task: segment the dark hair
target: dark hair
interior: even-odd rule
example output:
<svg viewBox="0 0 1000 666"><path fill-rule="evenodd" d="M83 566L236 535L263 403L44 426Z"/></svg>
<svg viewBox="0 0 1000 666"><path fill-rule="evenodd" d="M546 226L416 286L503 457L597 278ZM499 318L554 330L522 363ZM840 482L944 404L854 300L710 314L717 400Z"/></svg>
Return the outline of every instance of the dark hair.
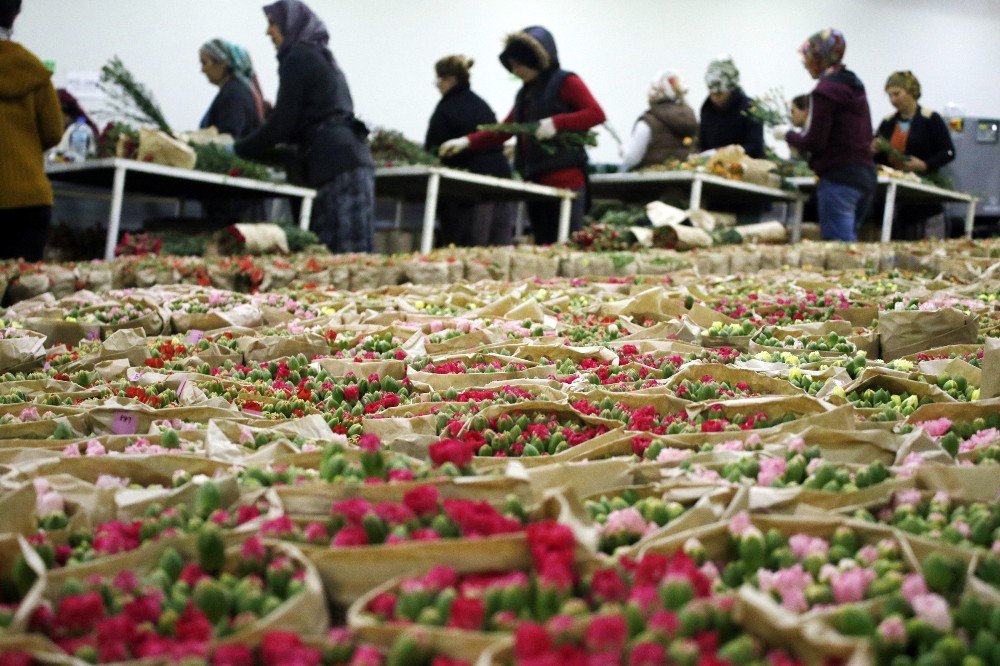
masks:
<svg viewBox="0 0 1000 666"><path fill-rule="evenodd" d="M449 55L438 60L435 64L435 71L438 77L442 78L450 76L454 77L459 84L469 84L469 71L474 63L473 59L463 55Z"/></svg>
<svg viewBox="0 0 1000 666"><path fill-rule="evenodd" d="M809 107L809 94L803 94L795 97L791 100L791 104L796 108L802 110L807 110Z"/></svg>
<svg viewBox="0 0 1000 666"><path fill-rule="evenodd" d="M21 0L0 0L0 27L8 29L12 28L15 19L21 10Z"/></svg>

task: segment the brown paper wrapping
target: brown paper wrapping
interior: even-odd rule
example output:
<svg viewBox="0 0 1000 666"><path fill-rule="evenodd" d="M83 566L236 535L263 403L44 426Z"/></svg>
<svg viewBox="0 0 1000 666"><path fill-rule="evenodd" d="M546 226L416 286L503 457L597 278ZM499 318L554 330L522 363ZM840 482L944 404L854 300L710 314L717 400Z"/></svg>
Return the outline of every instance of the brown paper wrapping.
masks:
<svg viewBox="0 0 1000 666"><path fill-rule="evenodd" d="M984 354L982 364L982 372L981 399L987 399L1000 397L1000 338L994 337L987 337L984 344Z"/></svg>
<svg viewBox="0 0 1000 666"><path fill-rule="evenodd" d="M162 131L148 128L139 128L139 143L135 158L140 161L152 162L184 169L193 169L197 161L197 156L193 149L185 143L174 138Z"/></svg>
<svg viewBox="0 0 1000 666"><path fill-rule="evenodd" d="M774 221L743 225L739 225L735 227L736 232L742 237L745 243L783 243L787 241L787 231L784 225L780 222Z"/></svg>
<svg viewBox="0 0 1000 666"><path fill-rule="evenodd" d="M17 371L23 369L40 365L45 357L46 334L30 330L12 330L13 336L0 338L0 372Z"/></svg>
<svg viewBox="0 0 1000 666"><path fill-rule="evenodd" d="M952 307L934 311L889 311L881 313L879 319L879 334L882 358L887 361L945 345L975 343L978 333L976 316L963 313Z"/></svg>

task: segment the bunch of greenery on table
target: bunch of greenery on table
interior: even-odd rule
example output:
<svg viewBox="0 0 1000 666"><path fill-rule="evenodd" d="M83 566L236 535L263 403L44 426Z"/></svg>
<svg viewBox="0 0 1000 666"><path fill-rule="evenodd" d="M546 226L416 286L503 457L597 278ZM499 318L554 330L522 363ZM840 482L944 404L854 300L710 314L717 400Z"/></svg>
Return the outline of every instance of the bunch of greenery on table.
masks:
<svg viewBox="0 0 1000 666"><path fill-rule="evenodd" d="M559 131L552 138L537 141L539 145L547 154L553 154L560 148L585 148L589 146L597 146L597 133L592 131L581 132L577 131ZM523 123L500 123L479 125L477 130L519 135L534 136L539 126L539 122L527 122Z"/></svg>
<svg viewBox="0 0 1000 666"><path fill-rule="evenodd" d="M215 173L266 181L272 181L271 173L265 165L238 157L228 149L214 144L195 144L191 144L197 156L196 169L204 172Z"/></svg>
<svg viewBox="0 0 1000 666"><path fill-rule="evenodd" d="M135 78L118 56L114 56L102 67L100 87L108 97L116 114L134 122L145 125L154 125L170 136L174 134L162 111L152 95L151 91Z"/></svg>
<svg viewBox="0 0 1000 666"><path fill-rule="evenodd" d="M779 88L771 88L763 95L753 98L750 107L742 114L764 125L771 127L790 124L790 104L784 97L783 90Z"/></svg>
<svg viewBox="0 0 1000 666"><path fill-rule="evenodd" d="M369 145L376 165L380 167L387 167L413 165L440 165L438 158L424 150L423 146L406 138L401 132L385 128L376 128L369 136Z"/></svg>

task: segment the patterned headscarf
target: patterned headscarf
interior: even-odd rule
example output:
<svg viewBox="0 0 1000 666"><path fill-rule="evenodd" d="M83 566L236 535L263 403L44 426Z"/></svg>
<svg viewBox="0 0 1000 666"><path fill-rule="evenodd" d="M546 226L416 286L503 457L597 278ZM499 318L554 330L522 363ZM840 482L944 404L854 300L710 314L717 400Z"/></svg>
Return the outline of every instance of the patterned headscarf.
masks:
<svg viewBox="0 0 1000 666"><path fill-rule="evenodd" d="M831 68L840 65L846 51L846 40L841 32L833 28L827 28L812 35L800 46L800 52L806 64L815 63L822 72Z"/></svg>
<svg viewBox="0 0 1000 666"><path fill-rule="evenodd" d="M888 78L885 85L886 90L891 87L897 87L908 92L915 100L919 100L921 93L921 86L919 81L911 71L907 70L893 72Z"/></svg>
<svg viewBox="0 0 1000 666"><path fill-rule="evenodd" d="M259 115L262 119L264 115L263 95L248 52L243 47L218 37L203 44L200 51L213 59L226 65L233 73L236 79L248 87L252 92Z"/></svg>
<svg viewBox="0 0 1000 666"><path fill-rule="evenodd" d="M734 91L739 85L739 72L729 54L723 54L710 61L705 76L706 85L710 93L724 93Z"/></svg>
<svg viewBox="0 0 1000 666"><path fill-rule="evenodd" d="M648 93L648 99L651 104L663 101L668 101L675 102L682 101L687 91L677 71L672 69L666 69L658 74L652 81Z"/></svg>
<svg viewBox="0 0 1000 666"><path fill-rule="evenodd" d="M282 44L278 50L277 56L279 60L283 59L291 47L297 44L305 44L322 50L330 62L334 59L328 47L329 34L323 21L307 6L300 0L278 0L278 2L265 6L263 10L269 21L279 25L283 38Z"/></svg>

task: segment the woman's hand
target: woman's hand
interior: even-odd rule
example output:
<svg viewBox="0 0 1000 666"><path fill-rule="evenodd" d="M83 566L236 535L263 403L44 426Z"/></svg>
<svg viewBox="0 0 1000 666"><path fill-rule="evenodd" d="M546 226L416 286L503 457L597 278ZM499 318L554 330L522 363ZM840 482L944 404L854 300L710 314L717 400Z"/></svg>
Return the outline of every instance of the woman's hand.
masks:
<svg viewBox="0 0 1000 666"><path fill-rule="evenodd" d="M443 158L456 155L468 149L470 142L468 138L463 136L458 138L448 140L441 145L438 152L439 156Z"/></svg>
<svg viewBox="0 0 1000 666"><path fill-rule="evenodd" d="M902 170L919 173L923 173L927 171L927 164L922 160L913 156L909 156L902 166Z"/></svg>

